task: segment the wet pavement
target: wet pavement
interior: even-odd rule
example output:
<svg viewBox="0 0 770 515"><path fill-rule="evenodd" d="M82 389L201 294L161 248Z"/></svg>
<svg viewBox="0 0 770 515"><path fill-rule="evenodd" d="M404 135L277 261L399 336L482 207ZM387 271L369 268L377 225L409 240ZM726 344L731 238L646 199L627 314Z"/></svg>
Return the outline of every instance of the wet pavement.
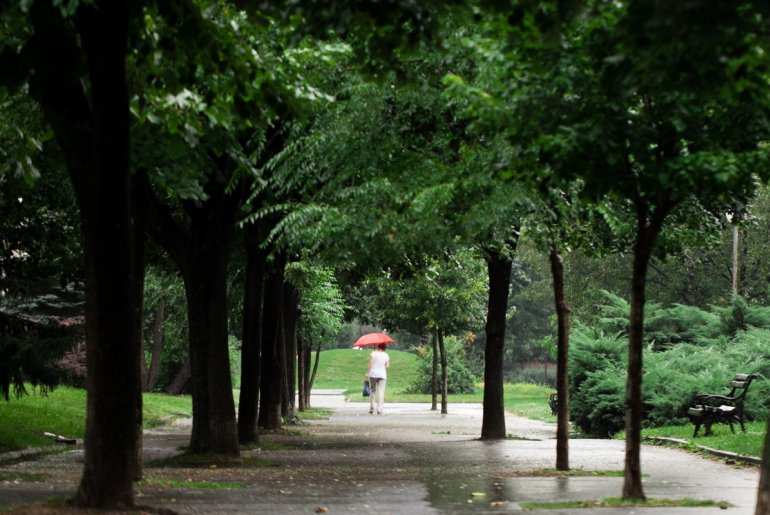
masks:
<svg viewBox="0 0 770 515"><path fill-rule="evenodd" d="M555 425L509 415L505 424L511 438L496 442L479 441L483 410L479 404L449 404L449 414L443 415L423 404L386 404L383 415L369 415L367 403L346 403L339 391L315 392L311 405L335 409L331 418L288 427L284 433L262 435L260 448L243 452L244 462L238 465L217 465L192 468L149 465L145 468L146 481L136 485L137 504L166 508L179 513L280 514L327 513L362 514L440 514L519 513L524 501L595 500L620 496L623 478L601 476L539 477L536 472L555 467ZM758 467L737 466L667 447L644 445L642 452L643 485L647 498L700 499L730 502L730 508L598 508L574 510L541 510L537 513L613 514L617 513L692 514L710 513L753 514L759 475ZM0 467L0 473L39 473L45 481L0 480L0 508L43 501L50 495L71 495L76 488L82 465L82 451L77 450ZM573 470L622 472L625 450L623 441L576 439L570 440L570 465ZM181 453L189 437L189 420L145 434L145 458L149 461ZM234 486L230 489L184 488L195 481Z"/></svg>

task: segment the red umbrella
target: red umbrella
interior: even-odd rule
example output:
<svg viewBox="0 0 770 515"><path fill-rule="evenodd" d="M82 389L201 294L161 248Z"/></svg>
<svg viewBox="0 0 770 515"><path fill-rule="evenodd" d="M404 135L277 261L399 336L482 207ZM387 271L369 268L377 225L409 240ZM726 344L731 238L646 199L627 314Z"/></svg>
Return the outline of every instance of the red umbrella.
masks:
<svg viewBox="0 0 770 515"><path fill-rule="evenodd" d="M353 346L353 348L368 346L375 346L381 344L386 344L394 342L394 341L391 337L384 333L369 333L362 336L357 340Z"/></svg>

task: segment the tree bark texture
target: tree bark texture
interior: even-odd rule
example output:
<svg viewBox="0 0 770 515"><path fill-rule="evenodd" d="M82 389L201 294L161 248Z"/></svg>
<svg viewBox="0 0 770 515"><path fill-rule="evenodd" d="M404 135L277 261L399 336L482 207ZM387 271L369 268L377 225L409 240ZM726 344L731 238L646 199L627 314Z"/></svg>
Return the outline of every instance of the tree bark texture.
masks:
<svg viewBox="0 0 770 515"><path fill-rule="evenodd" d="M134 422L135 441L132 468L134 481L143 479L143 388L141 372L142 371L144 338L143 334L144 314L145 258L147 226L146 206L149 192L143 187L144 181L132 181L130 188L131 199L132 227L134 254L134 294L136 299L134 309L134 319L136 326L137 349L135 355L136 362L135 366L139 374L139 382L134 385L136 400Z"/></svg>
<svg viewBox="0 0 770 515"><path fill-rule="evenodd" d="M648 223L647 212L643 210L638 214L637 235L634 250L634 257L632 278L629 327L628 368L626 388L626 411L625 415L626 445L624 480L622 495L623 499L633 499L644 500L646 497L643 490L640 456L641 446L641 426L643 411L642 385L643 363L644 312L646 279L649 263L655 243L665 218L665 211L659 209Z"/></svg>
<svg viewBox="0 0 770 515"><path fill-rule="evenodd" d="M569 322L570 308L565 299L564 290L564 270L562 257L554 247L550 254L550 258L553 281L555 308L557 316L557 395L558 401L557 424L556 459L556 470L569 470L569 410L568 367L569 341Z"/></svg>
<svg viewBox="0 0 770 515"><path fill-rule="evenodd" d="M440 327L437 331L438 342L441 364L441 414L447 414L448 412L447 364L447 358L443 335L443 331Z"/></svg>
<svg viewBox="0 0 770 515"><path fill-rule="evenodd" d="M279 352L281 324L281 308L284 276L283 271L283 262L279 260L271 265L266 278L264 305L260 392L260 406L258 420L259 427L269 430L279 430L282 426L282 405L283 379L282 375L285 371L285 366L282 366L281 352Z"/></svg>
<svg viewBox="0 0 770 515"><path fill-rule="evenodd" d="M499 439L504 439L506 435L503 386L503 360L505 329L505 325L512 265L512 260L491 249L485 256L487 262L489 282L489 290L486 331L485 367L484 374L484 406L481 435L482 440Z"/></svg>
<svg viewBox="0 0 770 515"><path fill-rule="evenodd" d="M201 207L193 214L190 235L192 239L183 273L186 289L189 316L188 321L190 329L190 352L193 387L193 424L190 447L191 453L212 453L237 456L239 451L229 359L227 320L227 267L230 227L207 209Z"/></svg>
<svg viewBox="0 0 770 515"><path fill-rule="evenodd" d="M261 241L257 225L253 224L246 228L245 234L246 266L244 292L243 327L243 335L241 359L241 383L238 416L238 436L240 444L256 443L258 439L257 419L258 415L260 373L261 347L262 305L264 290L264 282L266 253L259 248Z"/></svg>
<svg viewBox="0 0 770 515"><path fill-rule="evenodd" d="M227 172L228 163L215 161L211 165L215 168L204 187L209 198L204 202L186 201L182 204L189 223L178 222L169 208L150 194L148 204L149 232L168 253L179 269L184 281L188 312L193 408L193 423L190 445L191 452L200 454L215 453L235 456L239 455L238 438L230 370L227 322L227 269L232 233L240 202L238 192L228 192L219 177Z"/></svg>
<svg viewBox="0 0 770 515"><path fill-rule="evenodd" d="M130 11L128 2L95 1L93 5L80 5L75 18L76 36L50 1L31 4L30 19L35 32L25 49L34 73L30 79L30 92L40 103L64 156L80 210L85 262L87 378L88 398L83 475L74 501L80 507L122 509L133 507L133 464L136 453L136 418L141 409L139 392L141 387L139 323L142 297L136 298L142 280L137 275L137 252L144 234L142 228L132 223L129 154L129 115L125 60ZM82 87L83 73L88 73L90 88L88 92Z"/></svg>
<svg viewBox="0 0 770 515"><path fill-rule="evenodd" d="M757 503L755 509L755 515L766 515L770 514L770 429L765 432L764 447L762 458L761 470L758 489ZM770 416L767 427L770 428Z"/></svg>

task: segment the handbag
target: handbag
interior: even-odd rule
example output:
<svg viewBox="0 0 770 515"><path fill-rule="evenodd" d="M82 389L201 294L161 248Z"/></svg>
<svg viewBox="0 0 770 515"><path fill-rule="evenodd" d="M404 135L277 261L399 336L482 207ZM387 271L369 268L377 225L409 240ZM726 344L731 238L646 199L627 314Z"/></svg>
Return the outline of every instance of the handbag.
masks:
<svg viewBox="0 0 770 515"><path fill-rule="evenodd" d="M364 397L369 397L371 392L369 380L365 380L363 384L363 391L362 393Z"/></svg>

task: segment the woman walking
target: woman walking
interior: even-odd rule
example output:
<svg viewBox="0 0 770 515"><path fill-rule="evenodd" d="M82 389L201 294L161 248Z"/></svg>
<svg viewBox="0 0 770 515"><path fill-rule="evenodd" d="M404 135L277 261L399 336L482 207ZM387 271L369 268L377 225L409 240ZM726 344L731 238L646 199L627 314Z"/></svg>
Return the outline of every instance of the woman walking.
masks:
<svg viewBox="0 0 770 515"><path fill-rule="evenodd" d="M384 399L387 375L387 368L389 368L389 355L385 352L386 344L379 344L376 350L371 352L367 376L370 383L371 390L370 399L370 408L369 413L373 414L376 407L377 414L381 414L383 410Z"/></svg>

